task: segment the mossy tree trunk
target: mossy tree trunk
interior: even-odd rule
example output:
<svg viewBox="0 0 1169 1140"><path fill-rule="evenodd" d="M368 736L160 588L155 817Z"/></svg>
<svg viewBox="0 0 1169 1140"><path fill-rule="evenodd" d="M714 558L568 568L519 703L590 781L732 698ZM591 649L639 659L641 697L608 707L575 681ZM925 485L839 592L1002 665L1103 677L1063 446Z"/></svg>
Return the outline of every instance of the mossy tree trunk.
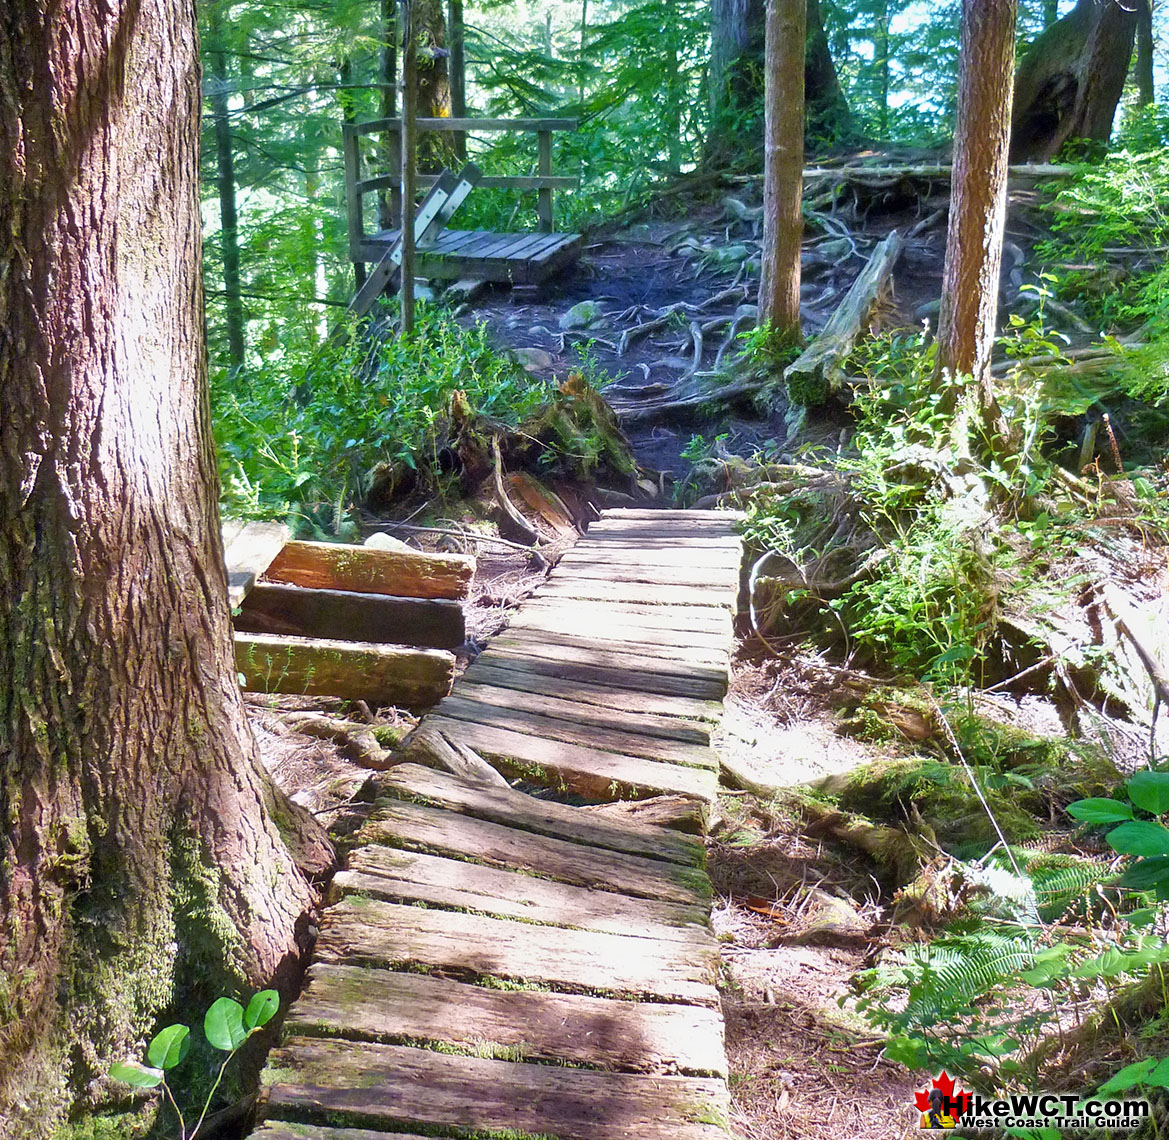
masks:
<svg viewBox="0 0 1169 1140"><path fill-rule="evenodd" d="M1137 12L1136 41L1136 50L1134 62L1135 81L1137 89L1137 107L1145 107L1155 102L1154 62L1153 0L1136 0Z"/></svg>
<svg viewBox="0 0 1169 1140"><path fill-rule="evenodd" d="M413 22L417 55L417 115L421 118L448 118L453 114L448 52L446 46L446 24L444 0L412 0ZM454 141L449 132L428 132L419 134L418 161L420 171L433 173L454 162Z"/></svg>
<svg viewBox="0 0 1169 1140"><path fill-rule="evenodd" d="M208 406L201 300L198 176L199 70L193 6L180 0L6 0L0 14L0 347L0 915L0 1132L10 1138L46 1135L67 1105L102 1095L94 1076L147 1032L158 1012L201 981L214 986L280 981L303 953L301 924L313 897L275 822L301 828L260 767L235 678ZM324 841L301 829L323 860Z"/></svg>
<svg viewBox="0 0 1169 1140"><path fill-rule="evenodd" d="M1108 141L1129 68L1136 28L1138 4L1113 0L1079 0L1070 13L1043 31L1021 59L1016 77L1011 152L1013 162L1045 161L1053 157L1069 140L1084 139L1103 147Z"/></svg>
<svg viewBox="0 0 1169 1140"><path fill-rule="evenodd" d="M769 325L774 338L786 344L797 344L801 337L800 290L801 269L804 94L803 47L806 10L805 0L767 0L762 270L759 297L759 317L761 324Z"/></svg>
<svg viewBox="0 0 1169 1140"><path fill-rule="evenodd" d="M1006 214L1009 136L1015 44L1016 0L981 0L963 5L959 63L958 106L954 145L952 187L938 334L938 380L952 405L967 382L976 386L983 422L992 440L1001 436L1003 431L989 370L996 328L1001 260Z"/></svg>

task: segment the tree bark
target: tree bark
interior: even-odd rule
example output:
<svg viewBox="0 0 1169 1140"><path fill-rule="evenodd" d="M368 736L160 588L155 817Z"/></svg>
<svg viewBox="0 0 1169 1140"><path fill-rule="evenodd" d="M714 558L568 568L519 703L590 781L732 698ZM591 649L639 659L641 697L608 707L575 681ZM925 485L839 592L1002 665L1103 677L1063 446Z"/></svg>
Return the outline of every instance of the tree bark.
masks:
<svg viewBox="0 0 1169 1140"><path fill-rule="evenodd" d="M445 6L443 0L411 0L416 40L417 67L415 84L418 117L449 118L451 114L451 91L446 38ZM447 137L448 132L425 132L418 137L418 170L429 173L435 173L452 161L453 140Z"/></svg>
<svg viewBox="0 0 1169 1140"><path fill-rule="evenodd" d="M451 115L456 118L466 117L466 78L464 10L463 0L448 0L448 24L450 51L450 93ZM466 133L458 132L451 137L456 156L462 161L466 161Z"/></svg>
<svg viewBox="0 0 1169 1140"><path fill-rule="evenodd" d="M284 977L303 952L304 915L313 895L277 828L301 826L260 767L235 676L210 426L202 323L198 178L199 69L193 5L178 0L9 0L0 11L0 347L0 855L0 1129L6 1137L45 1136L71 1099L101 1091L92 1078L148 1031L159 1011L179 998L203 1000L195 986L253 985Z"/></svg>
<svg viewBox="0 0 1169 1140"><path fill-rule="evenodd" d="M1084 139L1103 147L1108 141L1129 68L1137 22L1137 7L1117 0L1079 0L1071 12L1038 36L1022 59L1016 76L1011 148L1012 162L1045 161L1052 158L1070 139Z"/></svg>
<svg viewBox="0 0 1169 1140"><path fill-rule="evenodd" d="M419 90L417 57L418 19L418 0L400 0L399 19L402 31L402 82L401 189L402 199L400 285L401 330L403 334L413 333L415 317L414 274L415 262L415 244L414 223L416 208L416 181L418 154L416 122Z"/></svg>
<svg viewBox="0 0 1169 1140"><path fill-rule="evenodd" d="M245 318L242 295L236 188L233 151L229 118L227 62L223 38L223 8L226 0L210 4L208 26L212 42L209 53L213 80L208 86L208 100L211 107L216 149L216 178L221 224L220 239L224 286L224 299L229 367L234 370L243 365L246 353Z"/></svg>
<svg viewBox="0 0 1169 1140"><path fill-rule="evenodd" d="M804 93L803 51L806 13L806 0L767 0L762 270L758 305L760 325L769 325L774 339L781 343L797 343L800 338L800 272L801 268Z"/></svg>
<svg viewBox="0 0 1169 1140"><path fill-rule="evenodd" d="M963 6L959 67L958 106L954 148L951 200L938 334L938 379L947 388L951 404L967 380L976 386L983 419L998 435L999 417L990 374L991 352L995 335L1002 249L1005 224L1017 0L973 0Z"/></svg>
<svg viewBox="0 0 1169 1140"><path fill-rule="evenodd" d="M1137 107L1141 108L1151 105L1155 102L1154 64L1153 5L1152 0L1136 0L1137 11L1135 73L1137 92Z"/></svg>

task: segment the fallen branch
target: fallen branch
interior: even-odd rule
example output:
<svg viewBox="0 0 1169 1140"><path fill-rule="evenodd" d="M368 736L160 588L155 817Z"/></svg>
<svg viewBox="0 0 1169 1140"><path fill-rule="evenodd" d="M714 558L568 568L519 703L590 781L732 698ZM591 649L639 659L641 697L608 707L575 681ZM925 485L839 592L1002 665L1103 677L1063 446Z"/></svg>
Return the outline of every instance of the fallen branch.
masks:
<svg viewBox="0 0 1169 1140"><path fill-rule="evenodd" d="M538 533L515 507L508 496L503 482L502 473L503 467L498 435L492 435L492 475L495 500L506 521L515 533L525 541L534 545L539 537Z"/></svg>
<svg viewBox="0 0 1169 1140"><path fill-rule="evenodd" d="M463 779L478 783L510 788L505 778L472 749L465 745L452 739L424 721L407 738L404 744L394 755L394 765L411 762L430 767L437 767Z"/></svg>
<svg viewBox="0 0 1169 1140"><path fill-rule="evenodd" d="M382 747L369 726L331 717L310 711L285 713L282 719L287 726L297 732L331 742L339 748L346 759L363 767L375 770L386 770L392 766L390 751Z"/></svg>

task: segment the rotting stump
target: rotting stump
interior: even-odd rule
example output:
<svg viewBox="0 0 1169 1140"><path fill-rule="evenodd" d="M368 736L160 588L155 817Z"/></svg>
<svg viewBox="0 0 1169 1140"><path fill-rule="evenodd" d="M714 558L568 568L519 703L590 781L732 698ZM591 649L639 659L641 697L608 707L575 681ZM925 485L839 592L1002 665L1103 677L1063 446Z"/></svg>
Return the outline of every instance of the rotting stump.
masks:
<svg viewBox="0 0 1169 1140"><path fill-rule="evenodd" d="M720 953L709 926L711 895L701 836L646 821L653 813L574 806L406 762L377 777L379 794L334 882L304 993L294 1002L265 1074L261 1140L520 1136L586 1140L712 1140L726 1135L728 1103L723 1032L716 985ZM732 616L739 587L740 544L727 513L616 511L604 514L423 723L470 748L510 778L558 788L596 803L681 796L697 810L675 814L699 830L717 788L717 761L709 742L727 688Z"/></svg>

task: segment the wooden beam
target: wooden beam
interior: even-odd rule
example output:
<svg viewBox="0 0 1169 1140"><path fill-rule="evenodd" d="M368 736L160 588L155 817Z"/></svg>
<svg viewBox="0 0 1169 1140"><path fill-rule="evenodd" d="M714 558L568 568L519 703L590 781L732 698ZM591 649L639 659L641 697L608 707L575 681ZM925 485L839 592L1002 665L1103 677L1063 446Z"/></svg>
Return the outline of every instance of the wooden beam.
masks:
<svg viewBox="0 0 1169 1140"><path fill-rule="evenodd" d="M579 121L574 118L450 118L417 118L416 122L418 131L453 131L464 132L487 131L537 131L548 130L577 131ZM356 132L362 135L389 131L400 132L402 120L396 117L372 120L355 125Z"/></svg>
<svg viewBox="0 0 1169 1140"><path fill-rule="evenodd" d="M290 532L285 524L258 522L243 522L231 519L223 521L222 534L225 550L225 561L228 577L229 602L233 610L237 608L288 540Z"/></svg>
<svg viewBox="0 0 1169 1140"><path fill-rule="evenodd" d="M466 639L462 607L454 601L403 598L330 589L311 589L279 584L263 584L255 586L244 602L235 620L235 627L243 632L346 639L439 649L457 648Z"/></svg>
<svg viewBox="0 0 1169 1140"><path fill-rule="evenodd" d="M236 669L242 675L244 688L256 692L330 696L366 701L372 706L426 707L433 704L449 692L454 676L454 656L447 652L325 639L256 635L237 633L234 638Z"/></svg>
<svg viewBox="0 0 1169 1140"><path fill-rule="evenodd" d="M543 188L558 190L579 190L580 179L576 176L484 176L476 183L480 188L488 189L537 190ZM360 180L357 185L359 193L363 194L400 185L399 177L387 174ZM421 188L426 188L435 184L440 176L431 174L420 174L417 178L417 185Z"/></svg>
<svg viewBox="0 0 1169 1140"><path fill-rule="evenodd" d="M372 547L318 542L289 542L283 548L264 574L265 581L319 589L341 590L406 598L461 600L467 598L476 567L476 560L470 556L376 549Z"/></svg>
<svg viewBox="0 0 1169 1140"><path fill-rule="evenodd" d="M539 228L543 233L552 233L554 229L553 220L553 192L551 187L543 186L538 191L538 206ZM546 129L538 132L538 174L545 179L552 175L552 132Z"/></svg>

